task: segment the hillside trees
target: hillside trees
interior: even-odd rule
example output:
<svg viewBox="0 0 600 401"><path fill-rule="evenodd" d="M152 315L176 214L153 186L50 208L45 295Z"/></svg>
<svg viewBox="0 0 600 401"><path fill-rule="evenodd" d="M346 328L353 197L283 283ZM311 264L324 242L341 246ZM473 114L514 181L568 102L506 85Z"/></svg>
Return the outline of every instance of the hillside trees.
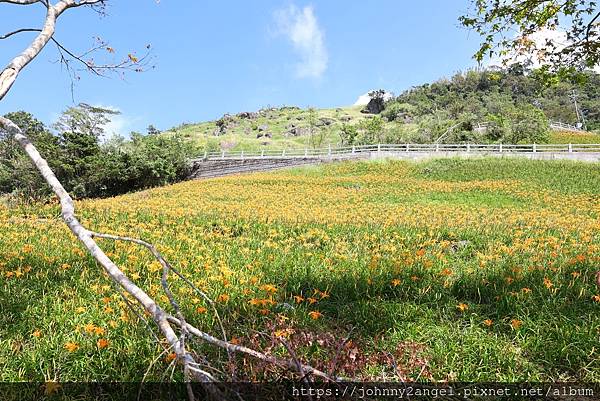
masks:
<svg viewBox="0 0 600 401"><path fill-rule="evenodd" d="M462 128L455 133L462 132L460 136L446 135L446 141L461 141L461 136L466 140L498 141L504 135L507 141L512 137L506 133L480 137L473 129L479 125L492 122L491 117L504 113L504 120L517 119L513 123L522 122L527 115L531 118L528 127L520 137L523 142L533 142L547 138L539 126L540 119L562 122L575 125L580 121L572 96L578 94L577 100L580 113L584 117L588 129L598 129L600 125L600 97L597 89L600 85L600 75L592 72L584 72L585 79L584 83L569 79L564 79L550 87L538 77L535 70L524 69L520 66L515 65L508 68L466 72L455 74L452 78L418 86L406 91L393 100L386 103L386 110L381 114L388 120L416 123L421 129L422 134L428 132L441 134L449 127L464 121ZM414 140L427 142L435 140L435 135L420 135Z"/></svg>

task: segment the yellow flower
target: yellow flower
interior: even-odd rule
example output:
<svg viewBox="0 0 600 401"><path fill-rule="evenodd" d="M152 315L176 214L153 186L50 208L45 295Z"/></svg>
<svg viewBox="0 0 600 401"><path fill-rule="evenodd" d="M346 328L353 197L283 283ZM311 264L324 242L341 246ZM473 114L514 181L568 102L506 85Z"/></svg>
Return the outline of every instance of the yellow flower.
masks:
<svg viewBox="0 0 600 401"><path fill-rule="evenodd" d="M270 293L276 293L278 290L275 286L266 284L260 287L263 291Z"/></svg>
<svg viewBox="0 0 600 401"><path fill-rule="evenodd" d="M546 288L550 289L553 285L553 284L548 278L544 278L543 282L546 287Z"/></svg>
<svg viewBox="0 0 600 401"><path fill-rule="evenodd" d="M84 326L84 331L89 334L93 333L96 327L94 324L90 323L89 323Z"/></svg>
<svg viewBox="0 0 600 401"><path fill-rule="evenodd" d="M522 323L523 322L517 319L512 319L511 322L511 326L515 329L519 329L521 327Z"/></svg>
<svg viewBox="0 0 600 401"><path fill-rule="evenodd" d="M200 306L196 308L196 312L200 314L206 313L207 312L207 308Z"/></svg>
<svg viewBox="0 0 600 401"><path fill-rule="evenodd" d="M71 342L67 342L64 346L64 348L68 350L70 352L74 352L80 348L80 347L77 343Z"/></svg>
<svg viewBox="0 0 600 401"><path fill-rule="evenodd" d="M460 310L459 311L463 312L467 310L468 310L469 306L467 304L463 303L459 303L456 307L458 307L456 308Z"/></svg>
<svg viewBox="0 0 600 401"><path fill-rule="evenodd" d="M36 329L32 334L33 337L39 338L41 335L41 331Z"/></svg>
<svg viewBox="0 0 600 401"><path fill-rule="evenodd" d="M99 338L97 342L97 345L99 349L103 349L107 347L108 347L109 344L108 340L104 338Z"/></svg>
<svg viewBox="0 0 600 401"><path fill-rule="evenodd" d="M307 314L312 318L310 319L316 320L323 316L321 312L317 311L312 311Z"/></svg>
<svg viewBox="0 0 600 401"><path fill-rule="evenodd" d="M401 284L401 280L399 279L393 279L391 282L394 287L395 287Z"/></svg>
<svg viewBox="0 0 600 401"><path fill-rule="evenodd" d="M484 325L488 327L492 326L493 322L491 319L487 319L483 321Z"/></svg>
<svg viewBox="0 0 600 401"><path fill-rule="evenodd" d="M75 309L76 313L84 313L86 310L86 308L81 306L79 307L78 307Z"/></svg>
<svg viewBox="0 0 600 401"><path fill-rule="evenodd" d="M100 327L95 327L94 330L95 334L98 335L104 335L105 333L105 329Z"/></svg>
<svg viewBox="0 0 600 401"><path fill-rule="evenodd" d="M217 301L225 303L229 301L230 297L228 294L222 294L218 296Z"/></svg>

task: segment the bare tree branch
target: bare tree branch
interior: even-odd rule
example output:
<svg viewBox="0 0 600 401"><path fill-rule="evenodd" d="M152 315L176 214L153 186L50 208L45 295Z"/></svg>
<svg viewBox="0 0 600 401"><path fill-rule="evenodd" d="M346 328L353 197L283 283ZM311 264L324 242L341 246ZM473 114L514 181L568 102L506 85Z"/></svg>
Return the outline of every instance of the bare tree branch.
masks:
<svg viewBox="0 0 600 401"><path fill-rule="evenodd" d="M0 0L0 3L6 3L18 5L29 5L40 2L40 0Z"/></svg>
<svg viewBox="0 0 600 401"><path fill-rule="evenodd" d="M0 36L0 40L3 40L8 38L16 34L22 33L25 32L39 32L42 30L35 28L21 28L23 29L19 29Z"/></svg>

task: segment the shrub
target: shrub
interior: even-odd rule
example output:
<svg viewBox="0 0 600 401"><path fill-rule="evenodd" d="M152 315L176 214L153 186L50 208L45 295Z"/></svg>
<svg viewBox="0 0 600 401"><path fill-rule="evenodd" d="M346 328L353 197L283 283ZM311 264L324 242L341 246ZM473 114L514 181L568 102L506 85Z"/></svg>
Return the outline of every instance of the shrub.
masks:
<svg viewBox="0 0 600 401"><path fill-rule="evenodd" d="M412 119L416 111L416 107L410 104L406 103L402 103L393 101L387 103L384 110L381 114L387 121L397 121L403 118L410 118Z"/></svg>

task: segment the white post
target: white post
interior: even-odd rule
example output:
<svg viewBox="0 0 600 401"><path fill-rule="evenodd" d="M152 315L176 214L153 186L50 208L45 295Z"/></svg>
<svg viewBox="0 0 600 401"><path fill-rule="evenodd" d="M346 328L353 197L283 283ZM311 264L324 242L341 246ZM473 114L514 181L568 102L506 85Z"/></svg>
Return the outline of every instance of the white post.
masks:
<svg viewBox="0 0 600 401"><path fill-rule="evenodd" d="M206 150L204 154L204 159L207 159L208 157L208 153Z"/></svg>
<svg viewBox="0 0 600 401"><path fill-rule="evenodd" d="M377 152L380 153L381 151L381 145L382 144L378 143Z"/></svg>
<svg viewBox="0 0 600 401"><path fill-rule="evenodd" d="M244 158L244 152L242 149L241 154L241 159L243 162Z"/></svg>
<svg viewBox="0 0 600 401"><path fill-rule="evenodd" d="M225 156L225 152L223 149L222 151L221 157L223 160Z"/></svg>
<svg viewBox="0 0 600 401"><path fill-rule="evenodd" d="M569 143L568 146L568 152L571 153L573 152L573 148L571 143Z"/></svg>
<svg viewBox="0 0 600 401"><path fill-rule="evenodd" d="M406 147L406 152L409 152L409 145L407 142Z"/></svg>
<svg viewBox="0 0 600 401"><path fill-rule="evenodd" d="M304 154L305 158L308 156L308 150L306 147L305 150Z"/></svg>
<svg viewBox="0 0 600 401"><path fill-rule="evenodd" d="M471 150L471 146L469 142L467 145L467 152L470 152Z"/></svg>
<svg viewBox="0 0 600 401"><path fill-rule="evenodd" d="M435 150L437 152L439 152L439 143L436 143Z"/></svg>
<svg viewBox="0 0 600 401"><path fill-rule="evenodd" d="M331 156L332 152L331 151L331 144L328 144L328 156Z"/></svg>
<svg viewBox="0 0 600 401"><path fill-rule="evenodd" d="M534 142L533 147L533 153L536 153L537 151L537 146Z"/></svg>
<svg viewBox="0 0 600 401"><path fill-rule="evenodd" d="M352 148L352 154L354 154L356 149L355 150L355 145L353 145Z"/></svg>
<svg viewBox="0 0 600 401"><path fill-rule="evenodd" d="M501 142L499 145L499 152L502 153L503 151L503 145Z"/></svg>
<svg viewBox="0 0 600 401"><path fill-rule="evenodd" d="M264 149L262 149L261 152L261 158L264 158Z"/></svg>
<svg viewBox="0 0 600 401"><path fill-rule="evenodd" d="M285 149L283 149L282 153L282 157L285 157Z"/></svg>

